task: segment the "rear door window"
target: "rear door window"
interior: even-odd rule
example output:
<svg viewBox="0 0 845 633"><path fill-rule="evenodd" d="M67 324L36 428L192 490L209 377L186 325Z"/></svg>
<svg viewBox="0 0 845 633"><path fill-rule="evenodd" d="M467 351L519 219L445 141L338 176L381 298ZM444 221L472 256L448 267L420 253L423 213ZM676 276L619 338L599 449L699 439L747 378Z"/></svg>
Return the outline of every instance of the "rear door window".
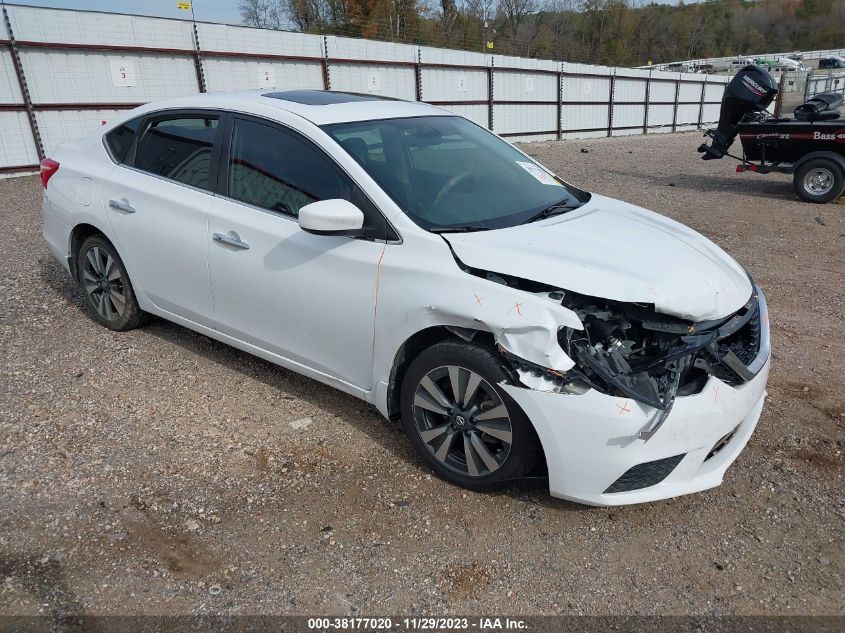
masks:
<svg viewBox="0 0 845 633"><path fill-rule="evenodd" d="M215 115L183 116L169 118L155 118L147 124L138 141L134 161L135 168L152 174L205 190L213 190L214 186L211 181L212 163L212 153L217 140L219 118Z"/></svg>

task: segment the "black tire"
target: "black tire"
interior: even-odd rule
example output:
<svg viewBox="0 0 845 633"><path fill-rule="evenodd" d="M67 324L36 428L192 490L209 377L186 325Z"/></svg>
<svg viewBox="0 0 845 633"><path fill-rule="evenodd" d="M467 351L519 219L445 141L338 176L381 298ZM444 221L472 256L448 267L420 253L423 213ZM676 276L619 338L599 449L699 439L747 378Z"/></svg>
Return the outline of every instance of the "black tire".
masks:
<svg viewBox="0 0 845 633"><path fill-rule="evenodd" d="M803 163L794 173L793 186L798 196L804 201L820 204L830 202L842 196L845 191L845 175L842 168L836 161L825 158L815 158ZM818 184L814 185L814 178Z"/></svg>
<svg viewBox="0 0 845 633"><path fill-rule="evenodd" d="M487 347L460 341L439 342L424 351L410 364L402 382L400 400L403 426L416 452L440 477L462 487L477 491L486 491L499 487L505 482L523 477L531 472L541 459L542 449L532 425L520 408L499 386L500 382L512 382L510 372L499 355ZM418 394L428 398L430 393L421 383L427 377L437 385L443 385L440 395L462 401L447 409L449 416L415 405ZM421 432L436 433L443 424L448 429L442 432L444 444L448 436L451 443L445 461L434 456L444 446L437 437L426 442ZM473 373L482 379L472 392L474 404L468 408L463 397L470 392L468 384L477 380ZM455 368L462 395L455 399L449 367ZM475 419L503 409L499 405L504 405L508 418L505 424L501 418ZM507 428L511 428L509 447L501 438L507 437ZM490 457L494 462L501 461L494 470L488 467ZM458 416L466 418L460 429L455 421ZM472 466L466 458L466 450L470 450ZM497 437L490 436L482 429L497 433ZM445 375L437 380L438 373L444 371Z"/></svg>
<svg viewBox="0 0 845 633"><path fill-rule="evenodd" d="M87 238L81 245L75 259L77 270L77 283L90 314L99 324L116 331L126 331L136 328L144 322L146 315L139 306L126 269L114 246L103 235L94 235Z"/></svg>

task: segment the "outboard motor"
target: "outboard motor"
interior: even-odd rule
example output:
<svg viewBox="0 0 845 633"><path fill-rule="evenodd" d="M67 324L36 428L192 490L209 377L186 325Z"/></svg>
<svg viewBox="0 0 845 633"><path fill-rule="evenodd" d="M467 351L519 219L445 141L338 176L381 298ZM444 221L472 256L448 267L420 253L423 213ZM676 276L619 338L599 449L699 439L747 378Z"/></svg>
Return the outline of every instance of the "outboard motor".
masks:
<svg viewBox="0 0 845 633"><path fill-rule="evenodd" d="M778 87L773 77L763 68L757 65L750 64L741 69L726 87L722 101L718 125L715 130L709 130L707 133L713 140L711 145L702 144L698 149L705 161L723 157L735 139L740 121L749 113L762 112L771 104L778 92Z"/></svg>

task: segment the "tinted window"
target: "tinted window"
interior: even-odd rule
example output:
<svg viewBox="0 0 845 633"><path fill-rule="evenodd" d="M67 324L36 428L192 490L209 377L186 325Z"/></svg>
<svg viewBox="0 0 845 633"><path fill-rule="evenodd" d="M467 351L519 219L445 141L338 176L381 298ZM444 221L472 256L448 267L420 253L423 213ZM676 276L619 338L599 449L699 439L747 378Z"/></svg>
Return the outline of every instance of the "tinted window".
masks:
<svg viewBox="0 0 845 633"><path fill-rule="evenodd" d="M149 123L139 139L135 156L134 166L139 169L196 187L210 190L209 179L212 150L216 134L218 122L217 117L204 116L200 117L184 117L165 119L157 119Z"/></svg>
<svg viewBox="0 0 845 633"><path fill-rule="evenodd" d="M143 117L138 117L120 125L108 133L105 137L106 144L113 158L118 162L122 162L140 125Z"/></svg>
<svg viewBox="0 0 845 633"><path fill-rule="evenodd" d="M323 128L358 162L417 224L429 230L468 229L494 229L517 225L535 216L539 212L552 206L575 208L589 196L560 181L507 143L467 120L459 117L434 116L333 124Z"/></svg>
<svg viewBox="0 0 845 633"><path fill-rule="evenodd" d="M227 190L229 197L261 208L296 217L302 207L316 201L330 199L345 199L356 205L364 214L364 236L380 239L398 239L398 236L388 224L381 213L357 185L324 153L312 143L296 134L272 125L245 119L234 119L231 148L228 159Z"/></svg>
<svg viewBox="0 0 845 633"><path fill-rule="evenodd" d="M296 217L301 207L319 200L339 198L346 199L358 204L352 182L326 156L310 143L293 134L272 126L249 120L235 119L228 171L228 196L259 207Z"/></svg>
<svg viewBox="0 0 845 633"><path fill-rule="evenodd" d="M362 101L375 101L394 100L392 98L367 94L328 91L320 90L291 90L288 91L265 93L264 97L279 99L309 105L326 105Z"/></svg>

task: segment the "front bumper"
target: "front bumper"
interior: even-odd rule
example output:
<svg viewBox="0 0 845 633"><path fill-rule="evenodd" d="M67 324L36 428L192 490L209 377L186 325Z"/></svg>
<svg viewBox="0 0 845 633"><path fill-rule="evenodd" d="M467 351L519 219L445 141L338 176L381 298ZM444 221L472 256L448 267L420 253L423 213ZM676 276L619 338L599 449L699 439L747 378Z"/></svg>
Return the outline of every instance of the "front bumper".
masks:
<svg viewBox="0 0 845 633"><path fill-rule="evenodd" d="M577 395L538 391L513 385L501 385L523 410L534 425L544 449L548 470L550 493L554 496L591 505L610 506L647 502L691 493L718 486L728 468L746 445L759 419L765 398L770 362L767 356L756 376L740 386L732 387L714 377L710 378L700 393L676 399L671 412L657 432L647 441L638 438L638 434L651 426L657 410L629 398L608 396L593 390ZM668 459L683 456L662 480L646 487L620 492L606 492L621 477L639 465ZM710 454L718 444L723 444L715 454ZM733 432L728 441L723 440Z"/></svg>

